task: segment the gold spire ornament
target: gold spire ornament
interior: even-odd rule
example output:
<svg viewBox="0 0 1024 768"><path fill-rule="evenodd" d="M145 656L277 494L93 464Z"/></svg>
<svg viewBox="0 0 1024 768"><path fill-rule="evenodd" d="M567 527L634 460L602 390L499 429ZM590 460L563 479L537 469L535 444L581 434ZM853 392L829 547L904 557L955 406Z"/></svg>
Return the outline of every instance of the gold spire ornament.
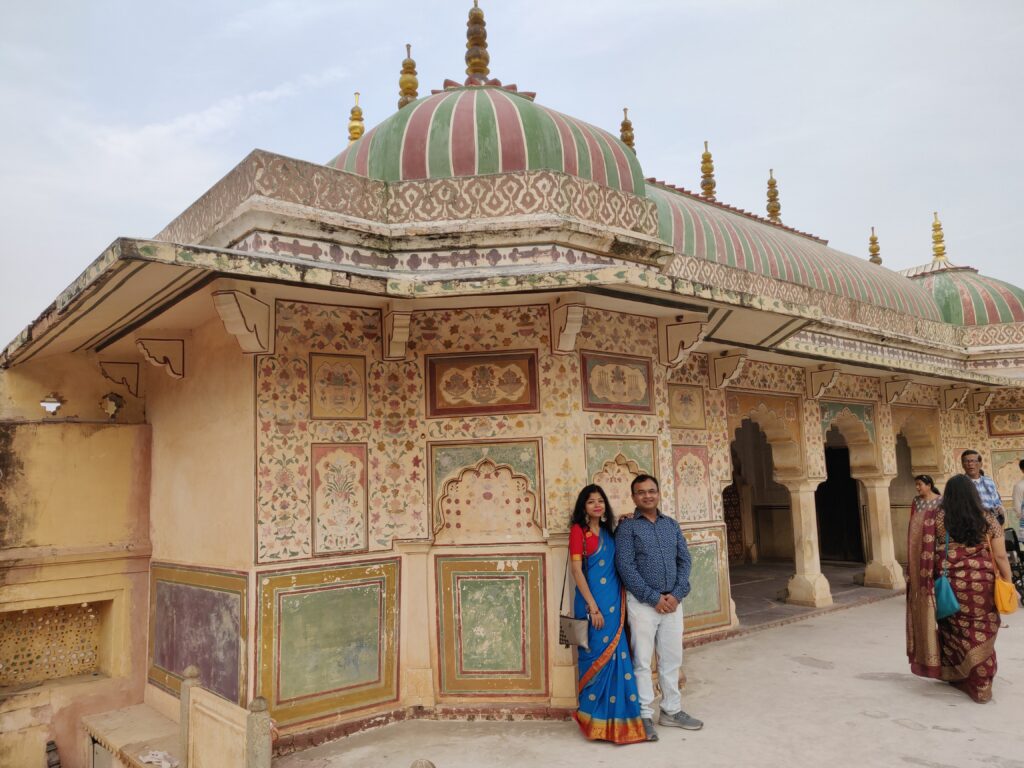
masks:
<svg viewBox="0 0 1024 768"><path fill-rule="evenodd" d="M365 129L364 124L363 112L359 105L359 92L354 93L355 102L350 111L350 118L348 126L349 144L353 143L363 135Z"/></svg>
<svg viewBox="0 0 1024 768"><path fill-rule="evenodd" d="M624 118L620 125L620 140L635 153L635 138L632 123L628 117L628 108L623 108Z"/></svg>
<svg viewBox="0 0 1024 768"><path fill-rule="evenodd" d="M715 193L716 185L714 174L714 165L712 160L712 156L708 148L708 142L704 141L704 151L701 157L701 168L702 176L700 184L701 190L701 196L710 201L716 201Z"/></svg>
<svg viewBox="0 0 1024 768"><path fill-rule="evenodd" d="M400 92L400 98L397 105L399 109L416 100L418 96L418 81L416 67L416 63L411 56L411 44L406 44L407 57L403 61L399 80Z"/></svg>
<svg viewBox="0 0 1024 768"><path fill-rule="evenodd" d="M781 224L780 211L781 213L781 205L779 201L779 194L777 186L777 180L774 179L773 173L773 169L770 169L767 185L767 212L769 220L774 223Z"/></svg>
<svg viewBox="0 0 1024 768"><path fill-rule="evenodd" d="M473 8L469 12L467 24L467 48L465 59L467 65L466 72L470 80L481 81L486 80L490 72L489 67L489 54L487 50L487 39L486 24L483 11L479 8L477 0L474 0Z"/></svg>
<svg viewBox="0 0 1024 768"><path fill-rule="evenodd" d="M872 264L880 265L882 264L882 260L880 256L880 248L878 238L875 232L875 227L871 226L871 234L869 238L869 245L868 250L870 255L869 260Z"/></svg>
<svg viewBox="0 0 1024 768"><path fill-rule="evenodd" d="M946 253L943 230L937 212L934 212L934 220L932 226L932 238L933 262L941 262L946 260Z"/></svg>

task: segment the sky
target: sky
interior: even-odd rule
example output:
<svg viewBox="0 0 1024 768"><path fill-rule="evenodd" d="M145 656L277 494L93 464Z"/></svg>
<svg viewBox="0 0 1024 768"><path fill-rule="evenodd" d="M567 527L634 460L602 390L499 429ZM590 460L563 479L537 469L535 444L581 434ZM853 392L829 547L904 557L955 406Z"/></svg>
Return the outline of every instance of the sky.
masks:
<svg viewBox="0 0 1024 768"><path fill-rule="evenodd" d="M537 102L617 133L623 106L629 107L644 174L699 191L700 154L707 139L714 155L718 200L762 214L769 167L778 179L783 223L828 239L833 247L866 258L870 226L876 226L884 265L897 270L931 261L931 212L941 214L950 262L1023 286L1020 207L1024 199L1024 44L1024 2L1017 0L552 0L484 0L492 77L537 93ZM214 0L150 3L122 0L3 2L0 18L0 232L0 347L16 336L118 236L151 238L255 148L309 161L326 162L346 145L348 113L358 89L368 128L394 112L405 43L412 43L423 96L450 78L464 80L465 26L470 0L355 2L344 0Z"/></svg>

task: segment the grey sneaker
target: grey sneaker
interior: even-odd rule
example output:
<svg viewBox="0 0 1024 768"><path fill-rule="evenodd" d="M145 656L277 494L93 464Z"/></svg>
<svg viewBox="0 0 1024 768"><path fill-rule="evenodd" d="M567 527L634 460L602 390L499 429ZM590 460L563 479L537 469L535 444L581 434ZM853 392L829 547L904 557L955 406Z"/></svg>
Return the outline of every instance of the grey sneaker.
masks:
<svg viewBox="0 0 1024 768"><path fill-rule="evenodd" d="M651 742L658 741L658 735L651 718L642 718L642 722L645 732L647 741Z"/></svg>
<svg viewBox="0 0 1024 768"><path fill-rule="evenodd" d="M703 726L703 722L690 716L682 710L674 714L669 714L661 710L659 721L660 725L671 727L676 727L688 730L700 730Z"/></svg>

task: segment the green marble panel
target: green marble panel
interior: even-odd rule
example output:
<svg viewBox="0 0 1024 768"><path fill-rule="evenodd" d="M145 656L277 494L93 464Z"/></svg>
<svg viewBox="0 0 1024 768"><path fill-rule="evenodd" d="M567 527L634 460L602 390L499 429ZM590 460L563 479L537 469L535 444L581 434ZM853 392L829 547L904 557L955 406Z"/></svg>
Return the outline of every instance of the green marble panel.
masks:
<svg viewBox="0 0 1024 768"><path fill-rule="evenodd" d="M519 672L524 668L523 647L523 606L524 577L520 575L501 577L487 576L457 576L459 603L459 621L460 673L469 673L512 671Z"/></svg>
<svg viewBox="0 0 1024 768"><path fill-rule="evenodd" d="M282 595L280 605L280 677L279 700L288 700L375 682L380 678L381 587L378 583L323 588L305 593Z"/></svg>
<svg viewBox="0 0 1024 768"><path fill-rule="evenodd" d="M593 477L603 467L606 462L613 460L620 454L628 460L635 462L641 472L656 474L655 445L651 439L599 438L586 439L586 454L588 477Z"/></svg>
<svg viewBox="0 0 1024 768"><path fill-rule="evenodd" d="M684 600L684 616L693 616L718 612L722 610L720 599L721 592L719 562L719 546L717 541L689 545L692 560L691 579L691 591Z"/></svg>
<svg viewBox="0 0 1024 768"><path fill-rule="evenodd" d="M847 403L843 402L830 402L820 401L822 433L826 433L838 416L845 411L851 414L864 425L872 442L875 442L875 425L873 415L873 409L871 405Z"/></svg>

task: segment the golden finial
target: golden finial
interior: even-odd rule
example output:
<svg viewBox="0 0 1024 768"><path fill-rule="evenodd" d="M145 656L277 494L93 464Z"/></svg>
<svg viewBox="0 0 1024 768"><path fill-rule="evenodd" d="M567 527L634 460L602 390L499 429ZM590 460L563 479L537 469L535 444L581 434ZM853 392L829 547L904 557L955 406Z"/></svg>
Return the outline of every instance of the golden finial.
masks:
<svg viewBox="0 0 1024 768"><path fill-rule="evenodd" d="M399 80L400 90L400 98L398 102L398 108L400 109L418 98L418 81L416 67L416 63L411 56L411 44L406 44L407 56L403 62Z"/></svg>
<svg viewBox="0 0 1024 768"><path fill-rule="evenodd" d="M779 200L779 193L777 187L777 180L774 179L773 173L773 169L770 169L767 185L767 211L769 220L775 223L781 224L780 211L781 213L781 206Z"/></svg>
<svg viewBox="0 0 1024 768"><path fill-rule="evenodd" d="M883 264L880 255L880 248L877 236L875 232L875 228L872 225L871 230L871 234L869 238L869 261L874 264L879 265Z"/></svg>
<svg viewBox="0 0 1024 768"><path fill-rule="evenodd" d="M467 65L466 73L473 80L485 80L489 74L489 54L487 50L487 40L486 25L483 11L479 8L477 0L474 0L473 8L469 12L467 24L467 48L465 59Z"/></svg>
<svg viewBox="0 0 1024 768"><path fill-rule="evenodd" d="M702 177L700 185L702 197L710 201L715 201L715 195L716 183L714 177L714 166L711 153L708 149L708 142L704 141L704 151L701 157L701 167Z"/></svg>
<svg viewBox="0 0 1024 768"><path fill-rule="evenodd" d="M635 138L632 123L628 117L628 108L623 108L624 118L620 125L620 138L623 143L635 152Z"/></svg>
<svg viewBox="0 0 1024 768"><path fill-rule="evenodd" d="M364 125L363 112L359 105L359 92L354 92L355 102L350 111L350 120L348 126L350 144L359 139L364 134Z"/></svg>
<svg viewBox="0 0 1024 768"><path fill-rule="evenodd" d="M941 223L936 212L934 212L934 220L932 225L933 257L933 261L937 262L946 260L946 256L944 240L944 235Z"/></svg>

